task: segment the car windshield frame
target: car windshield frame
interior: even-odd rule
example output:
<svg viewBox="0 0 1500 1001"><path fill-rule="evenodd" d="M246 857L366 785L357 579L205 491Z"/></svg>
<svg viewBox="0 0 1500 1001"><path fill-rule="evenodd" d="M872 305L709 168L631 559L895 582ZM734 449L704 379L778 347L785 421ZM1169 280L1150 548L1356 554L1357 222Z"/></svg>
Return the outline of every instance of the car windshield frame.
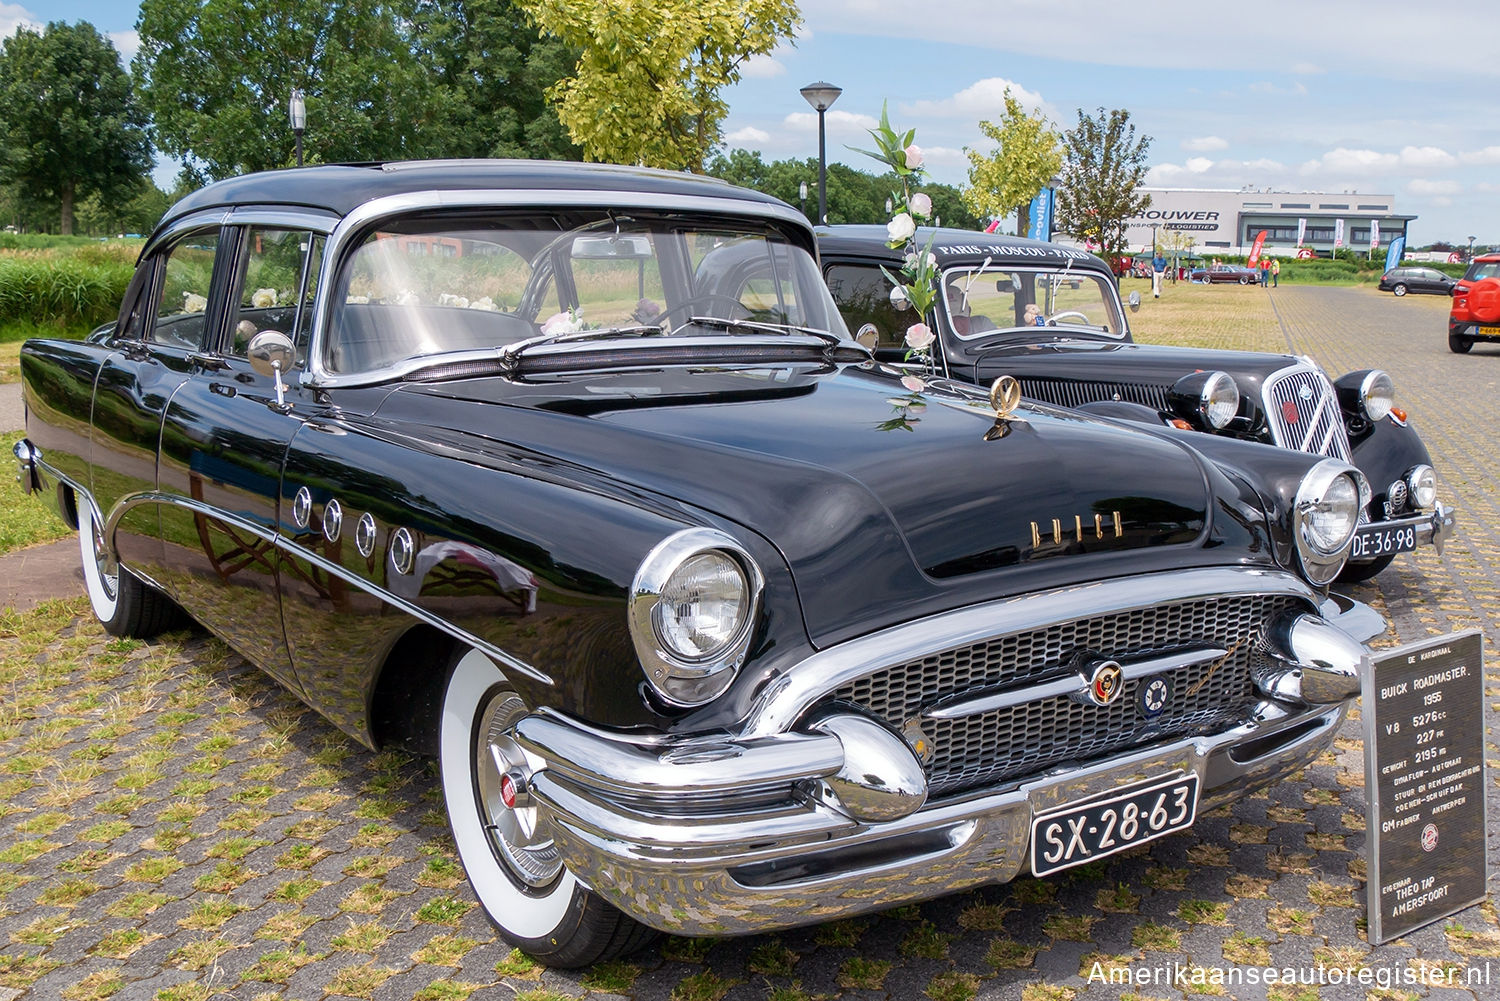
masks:
<svg viewBox="0 0 1500 1001"><path fill-rule="evenodd" d="M321 388L389 382L447 360L500 358L504 345L540 335L546 315L525 318L525 328L488 344L449 344L438 350L409 354L388 352L374 365L351 364L331 358L350 287L351 263L372 234L407 223L431 236L440 229L484 230L484 220L502 221L518 217L563 219L548 229L530 259L533 276L539 270L538 254L572 237L604 237L647 226L678 241L685 232L742 236L763 241L768 250L759 277L775 272L786 289L772 290L777 296L795 295L801 323L766 323L767 337L783 331L807 342L806 327L817 327L821 344L829 334L857 349L818 271L814 245L804 219L785 205L727 197L662 195L654 192L523 189L519 190L433 191L375 199L353 210L334 228L325 251L319 285L324 292L317 306L307 365L300 377L303 384ZM664 271L672 270L676 299L664 303L677 311L667 319L674 334L688 333L701 344L716 337L726 343L744 342L732 332L685 322L698 315L714 317L713 308L681 308L691 302L696 260L680 249L656 256ZM619 328L622 340L640 339L641 320L607 324ZM422 303L428 309L468 310L458 303ZM509 304L512 310L523 306L540 311L541 306L530 302Z"/></svg>
<svg viewBox="0 0 1500 1001"><path fill-rule="evenodd" d="M1130 340L1129 325L1112 276L1087 267L1073 267L1071 262L1058 266L1047 266L1032 262L1021 264L987 261L977 264L948 266L941 273L941 300L946 329L962 343L970 343L1002 333L1069 330L1081 331L1113 341ZM1084 305L1092 309L1095 303L1103 310L1105 325L1062 321L1041 326L1016 321L1015 286L1012 282L1010 322L1002 322L983 310L1003 302L1005 294L999 290L975 294L981 283L999 282L1010 276L1033 276L1038 277L1052 275L1047 294L1053 307L1051 315L1066 314L1073 307ZM965 283L959 277L966 280L969 293L968 316L987 317L994 326L973 328L961 333L957 320L965 316L948 290ZM1058 294L1069 291L1080 292L1090 280L1099 294L1095 302L1084 302L1089 297ZM1034 283L1030 290L1034 299L1037 289ZM1080 283L1077 289L1070 288L1074 282Z"/></svg>

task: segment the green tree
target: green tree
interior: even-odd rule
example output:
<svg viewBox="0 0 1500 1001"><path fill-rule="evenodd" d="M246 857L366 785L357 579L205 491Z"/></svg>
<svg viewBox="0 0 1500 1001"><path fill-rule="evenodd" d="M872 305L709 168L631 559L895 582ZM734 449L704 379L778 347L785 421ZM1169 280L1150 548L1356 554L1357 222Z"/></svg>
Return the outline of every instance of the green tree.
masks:
<svg viewBox="0 0 1500 1001"><path fill-rule="evenodd" d="M801 19L795 0L659 0L650 4L632 0L515 0L543 31L582 51L574 72L551 88L560 119L588 160L627 163L701 172L712 149L719 144L727 106L720 91L739 79L744 62L753 55L769 53L781 40L789 38Z"/></svg>
<svg viewBox="0 0 1500 1001"><path fill-rule="evenodd" d="M447 135L448 112L456 98L418 58L411 38L417 14L416 0L351 0L333 5L307 0L143 0L137 27L142 44L133 66L152 117L158 148L200 168L209 179L288 165L293 159L294 142L287 109L293 89L303 89L307 105L306 156L309 161L353 161L441 155Z"/></svg>
<svg viewBox="0 0 1500 1001"><path fill-rule="evenodd" d="M816 213L817 158L779 160L766 163L758 152L735 149L714 157L704 172L729 182L774 196L802 210L809 219ZM883 205L897 183L894 174L877 175L855 169L840 163L830 163L827 169L828 197L828 216L830 223L885 223L890 217ZM958 190L952 186L928 183L921 188L933 200L933 216L945 225L963 228L977 228L978 220L965 206ZM805 205L800 196L800 185L808 183L809 195Z"/></svg>
<svg viewBox="0 0 1500 1001"><path fill-rule="evenodd" d="M75 200L93 193L107 199L126 198L138 190L151 163L145 116L133 97L130 78L120 64L118 52L90 23L51 22L41 33L24 27L5 41L0 54L0 179L12 185L18 196L60 206L60 231L65 235L73 234Z"/></svg>
<svg viewBox="0 0 1500 1001"><path fill-rule="evenodd" d="M1063 141L1064 156L1063 187L1058 193L1057 228L1094 245L1100 255L1109 258L1127 249L1125 237L1127 219L1141 215L1150 204L1150 196L1137 192L1147 170L1146 158L1152 139L1137 135L1128 111L1100 109L1094 118L1079 111L1077 125L1065 133Z"/></svg>
<svg viewBox="0 0 1500 1001"><path fill-rule="evenodd" d="M962 189L964 204L978 216L1001 218L1015 211L1018 234L1025 234L1027 205L1058 171L1062 163L1059 136L1041 115L1028 115L1018 100L1007 89L1004 96L1005 111L998 125L985 119L979 122L980 131L997 147L987 154L971 148L964 149L969 161L968 186Z"/></svg>
<svg viewBox="0 0 1500 1001"><path fill-rule="evenodd" d="M569 137L547 97L549 88L572 71L580 51L549 35L539 35L522 10L511 0L419 0L413 27L419 60L433 69L446 93L448 138L443 150L444 156L580 159L583 151Z"/></svg>

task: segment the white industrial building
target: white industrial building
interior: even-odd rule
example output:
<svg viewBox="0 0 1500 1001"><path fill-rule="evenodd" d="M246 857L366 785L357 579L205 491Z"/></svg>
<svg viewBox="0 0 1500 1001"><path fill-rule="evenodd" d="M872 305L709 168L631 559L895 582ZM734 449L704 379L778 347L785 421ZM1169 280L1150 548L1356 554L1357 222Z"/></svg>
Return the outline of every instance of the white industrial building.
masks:
<svg viewBox="0 0 1500 1001"><path fill-rule="evenodd" d="M1339 240L1338 255L1371 253L1372 247L1377 255L1383 255L1393 240L1407 233L1407 224L1418 217L1397 213L1394 195L1384 194L1205 189L1141 188L1152 200L1143 214L1129 219L1126 239L1131 248L1149 252L1153 246L1153 230L1160 238L1167 229L1193 241L1191 250L1204 256L1248 254L1259 231L1266 231L1264 250L1276 256L1295 256L1299 249L1308 249L1326 257Z"/></svg>

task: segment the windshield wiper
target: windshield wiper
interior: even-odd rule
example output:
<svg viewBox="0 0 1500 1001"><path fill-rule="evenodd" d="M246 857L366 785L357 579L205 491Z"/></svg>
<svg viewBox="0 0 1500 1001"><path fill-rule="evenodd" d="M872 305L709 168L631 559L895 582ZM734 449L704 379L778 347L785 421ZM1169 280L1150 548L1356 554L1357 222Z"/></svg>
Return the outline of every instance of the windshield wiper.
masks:
<svg viewBox="0 0 1500 1001"><path fill-rule="evenodd" d="M793 333L811 336L823 340L829 347L846 346L869 354L868 349L854 341L843 338L829 331L803 326L718 317L692 316L686 323L694 325L716 327L732 334L775 333Z"/></svg>
<svg viewBox="0 0 1500 1001"><path fill-rule="evenodd" d="M500 360L507 371L515 367L521 355L532 348L549 344L615 338L668 336L668 331L661 326L648 324L635 325L543 334L504 345L499 351Z"/></svg>

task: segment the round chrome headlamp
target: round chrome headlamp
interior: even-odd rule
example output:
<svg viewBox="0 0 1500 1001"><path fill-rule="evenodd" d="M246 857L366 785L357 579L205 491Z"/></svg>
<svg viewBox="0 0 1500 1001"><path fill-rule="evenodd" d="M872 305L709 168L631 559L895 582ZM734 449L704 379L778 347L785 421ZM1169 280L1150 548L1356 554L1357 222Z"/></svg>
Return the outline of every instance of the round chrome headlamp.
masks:
<svg viewBox="0 0 1500 1001"><path fill-rule="evenodd" d="M1372 422L1377 422L1389 415L1394 406L1394 385L1390 376L1382 370L1370 370L1361 382L1359 393L1360 404L1365 417Z"/></svg>
<svg viewBox="0 0 1500 1001"><path fill-rule="evenodd" d="M629 624L633 641L650 685L669 703L681 706L698 706L720 695L732 681L747 654L764 579L750 555L729 536L712 528L686 529L665 539L649 553L636 574L629 603Z"/></svg>
<svg viewBox="0 0 1500 1001"><path fill-rule="evenodd" d="M1293 514L1293 529L1296 547L1304 573L1315 584L1326 584L1333 580L1344 565L1358 522L1363 498L1366 494L1362 474L1355 468L1337 460L1324 460L1305 475L1297 491Z"/></svg>
<svg viewBox="0 0 1500 1001"><path fill-rule="evenodd" d="M1436 483L1435 472L1430 465L1416 465L1405 477L1413 504L1418 508L1423 509L1431 508L1436 501Z"/></svg>
<svg viewBox="0 0 1500 1001"><path fill-rule="evenodd" d="M1237 416L1240 404L1240 395L1237 385L1231 376L1221 371L1201 371L1184 376L1177 381L1169 392L1169 402L1174 413L1204 429L1219 430L1228 426Z"/></svg>

